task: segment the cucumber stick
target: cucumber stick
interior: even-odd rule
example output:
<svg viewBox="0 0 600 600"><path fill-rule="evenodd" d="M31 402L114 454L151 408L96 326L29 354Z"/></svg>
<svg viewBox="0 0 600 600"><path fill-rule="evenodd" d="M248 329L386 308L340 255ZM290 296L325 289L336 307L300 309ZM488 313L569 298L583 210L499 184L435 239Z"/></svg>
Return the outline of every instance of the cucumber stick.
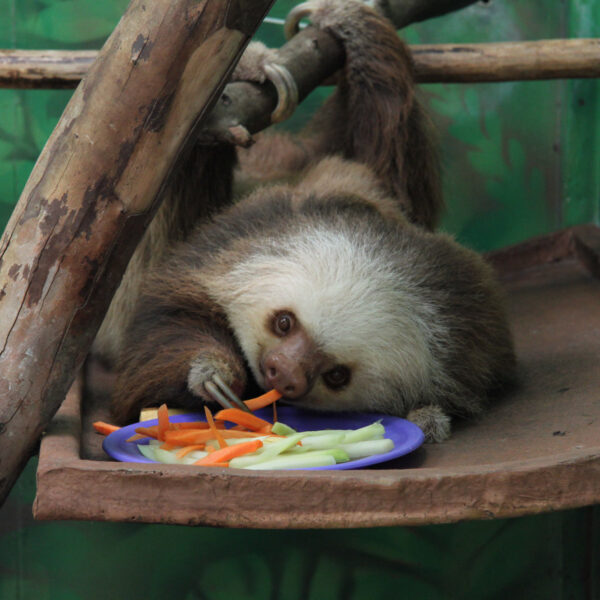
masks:
<svg viewBox="0 0 600 600"><path fill-rule="evenodd" d="M330 449L332 450L312 451L290 455L286 454L276 456L268 460L259 462L245 466L244 468L254 470L299 469L320 466L326 466L349 461L348 454L340 449ZM234 459L230 462L230 466L235 467L234 462L239 459Z"/></svg>

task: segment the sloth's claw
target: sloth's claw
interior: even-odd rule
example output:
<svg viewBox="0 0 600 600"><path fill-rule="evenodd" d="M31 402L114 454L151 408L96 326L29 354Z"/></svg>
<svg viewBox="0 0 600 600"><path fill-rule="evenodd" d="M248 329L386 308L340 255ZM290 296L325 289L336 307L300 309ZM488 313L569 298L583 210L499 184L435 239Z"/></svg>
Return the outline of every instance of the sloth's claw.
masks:
<svg viewBox="0 0 600 600"><path fill-rule="evenodd" d="M251 412L248 408L222 379L219 375L214 374L211 379L204 384L206 391L210 396L214 400L224 408L238 408L247 412Z"/></svg>
<svg viewBox="0 0 600 600"><path fill-rule="evenodd" d="M264 70L265 74L274 86L277 92L278 99L278 103L271 115L271 122L276 123L281 122L289 118L294 113L299 101L297 85L293 77L287 68L276 63L272 63L264 66Z"/></svg>
<svg viewBox="0 0 600 600"><path fill-rule="evenodd" d="M310 16L313 10L313 3L309 1L297 5L290 11L285 21L284 28L284 34L287 41L299 32L300 27L299 26L301 20L306 17Z"/></svg>

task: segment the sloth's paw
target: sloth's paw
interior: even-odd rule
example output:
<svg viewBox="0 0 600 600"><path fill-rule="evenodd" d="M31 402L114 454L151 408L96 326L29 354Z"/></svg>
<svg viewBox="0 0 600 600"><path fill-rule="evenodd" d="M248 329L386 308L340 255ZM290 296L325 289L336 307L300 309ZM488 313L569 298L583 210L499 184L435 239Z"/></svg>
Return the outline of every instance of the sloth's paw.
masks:
<svg viewBox="0 0 600 600"><path fill-rule="evenodd" d="M286 67L277 62L278 55L277 50L268 48L262 42L252 42L246 49L234 71L232 77L232 81L249 81L262 84L269 80L275 88L278 96L278 103L271 116L272 123L284 121L292 115L298 104L298 91L295 80Z"/></svg>
<svg viewBox="0 0 600 600"><path fill-rule="evenodd" d="M252 42L247 47L234 70L232 77L232 81L250 81L258 83L263 83L269 78L265 72L265 67L276 62L277 58L277 49L268 48L261 42Z"/></svg>
<svg viewBox="0 0 600 600"><path fill-rule="evenodd" d="M216 356L209 357L201 356L192 361L187 380L188 389L195 395L208 402L216 402L224 408L236 407L244 410L248 410L237 394L243 389L243 377L233 371L227 360Z"/></svg>
<svg viewBox="0 0 600 600"><path fill-rule="evenodd" d="M421 428L425 436L426 442L443 442L449 438L451 430L451 419L439 406L433 405L428 405L409 412L406 418Z"/></svg>
<svg viewBox="0 0 600 600"><path fill-rule="evenodd" d="M364 11L372 11L368 6L357 0L309 0L294 7L287 16L284 28L286 39L293 37L300 29L301 19L308 18L313 26L323 29L328 29L335 35L343 40L352 36L352 31L360 27Z"/></svg>

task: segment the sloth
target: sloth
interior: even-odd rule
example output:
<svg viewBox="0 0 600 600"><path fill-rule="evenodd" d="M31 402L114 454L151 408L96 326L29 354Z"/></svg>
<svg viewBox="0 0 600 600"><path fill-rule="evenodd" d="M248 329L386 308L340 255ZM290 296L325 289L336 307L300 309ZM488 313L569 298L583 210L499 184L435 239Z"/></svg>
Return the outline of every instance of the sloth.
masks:
<svg viewBox="0 0 600 600"><path fill-rule="evenodd" d="M488 399L512 378L515 360L501 292L492 270L479 255L434 230L441 210L439 171L426 117L417 99L409 52L388 21L372 10L355 0L317 0L303 4L300 14L310 13L312 25L327 30L342 42L347 60L334 92L300 135L264 134L251 149L238 152L236 172L246 188L250 181L256 187L235 202L232 186L235 160L232 148L213 149L207 168L218 167L217 181L199 186L197 176L179 170L160 215L129 269L99 335L97 346L113 357L117 378L111 406L116 421L134 420L142 407L163 403L188 408L245 394L252 386L280 391L284 402L313 410L378 412L408 418L422 428L428 441L442 441L450 435L450 417L479 415ZM235 73L264 73L277 54L251 43ZM208 193L212 214L183 206L200 203ZM164 251L156 258L149 250L162 245ZM196 211L193 230L187 210Z"/></svg>

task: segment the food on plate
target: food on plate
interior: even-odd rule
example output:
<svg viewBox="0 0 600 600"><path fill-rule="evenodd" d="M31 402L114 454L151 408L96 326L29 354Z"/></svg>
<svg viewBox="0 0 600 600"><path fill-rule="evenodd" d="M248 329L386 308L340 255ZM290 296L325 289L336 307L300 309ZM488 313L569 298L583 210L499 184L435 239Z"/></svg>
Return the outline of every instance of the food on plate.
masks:
<svg viewBox="0 0 600 600"><path fill-rule="evenodd" d="M157 425L140 425L135 428L135 434L126 439L127 443L135 443L140 454L152 461L173 464L226 467L255 470L302 469L333 465L392 451L395 443L385 437L385 429L381 422L377 421L357 429L332 429L309 431L297 431L288 425L276 420L272 423L256 415L237 408L222 409L213 415L209 408L205 407L206 421L192 421L174 422L170 420L168 407L164 404L157 410ZM275 403L281 395L273 391L244 403L253 411ZM94 426L98 432L108 434L120 428L97 421Z"/></svg>

